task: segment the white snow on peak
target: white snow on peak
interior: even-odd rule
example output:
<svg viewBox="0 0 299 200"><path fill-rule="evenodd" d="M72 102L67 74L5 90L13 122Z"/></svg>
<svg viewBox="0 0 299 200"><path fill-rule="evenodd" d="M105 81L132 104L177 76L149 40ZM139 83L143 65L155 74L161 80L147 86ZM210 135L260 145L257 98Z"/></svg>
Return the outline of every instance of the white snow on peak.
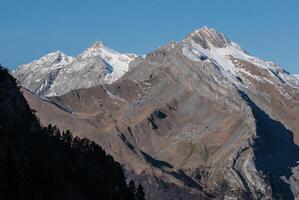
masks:
<svg viewBox="0 0 299 200"><path fill-rule="evenodd" d="M186 38L195 40L202 45L202 47L206 48L210 48L212 46L218 48L222 48L227 46L230 42L230 41L224 34L219 32L212 28L209 28L205 26L205 27L202 28L194 31Z"/></svg>
<svg viewBox="0 0 299 200"><path fill-rule="evenodd" d="M66 55L60 51L55 51L57 52L50 53L28 64L24 64L19 66L12 74L20 83L22 86L39 95L40 94L49 87L50 87L55 78L61 69L73 62L74 58Z"/></svg>
<svg viewBox="0 0 299 200"><path fill-rule="evenodd" d="M197 29L190 33L192 34L189 35L194 36L192 35L197 35L204 32L209 33L211 35L220 35L225 37L225 36L224 34L217 31L216 29L205 26L204 27Z"/></svg>
<svg viewBox="0 0 299 200"><path fill-rule="evenodd" d="M30 63L21 65L13 72L20 71L22 71L30 69L31 71L42 70L50 70L63 67L64 66L72 62L74 59L73 57L65 55L64 53L58 50L58 51L53 52L46 55Z"/></svg>
<svg viewBox="0 0 299 200"><path fill-rule="evenodd" d="M86 58L99 56L112 67L112 73L108 75L107 74L106 81L110 83L115 81L125 74L129 69L129 66L130 62L134 60L137 56L138 55L132 54L123 54L109 48L105 46L104 45L101 41L96 41L92 46L88 48L82 53L77 57L82 58Z"/></svg>
<svg viewBox="0 0 299 200"><path fill-rule="evenodd" d="M75 89L86 88L102 84L108 84L117 80L128 71L130 62L134 60L137 56L133 54L123 54L104 46L102 42L96 41L93 45L80 54L75 58L67 56L60 51L57 51L46 55L28 64L22 65L13 72L13 76L19 81L21 85L38 95L43 96L61 95Z"/></svg>
<svg viewBox="0 0 299 200"><path fill-rule="evenodd" d="M57 62L72 60L73 58L74 57L67 56L62 52L59 50L54 52L53 52L46 55L37 60L39 62L43 62L47 61L50 62L59 61Z"/></svg>
<svg viewBox="0 0 299 200"><path fill-rule="evenodd" d="M240 63L236 60L232 60L232 57L241 60L249 62L258 67L267 70L272 77L276 80L282 80L286 83L294 87L299 86L297 77L288 73L279 66L272 62L264 61L256 57L251 56L245 51L236 43L226 38L225 35L218 32L214 29L205 27L195 31L182 41L183 46L182 49L182 53L188 58L193 61L200 62L205 62L209 61L219 66L224 76L230 80L237 85L241 84L238 78L242 73L252 77L260 81L266 81L270 83L274 83L266 77L259 77L240 67ZM201 40L196 41L193 36L200 33ZM217 45L211 43L217 43Z"/></svg>
<svg viewBox="0 0 299 200"><path fill-rule="evenodd" d="M244 59L248 59L249 57L245 52L241 50L236 46L232 43L228 46L224 48L216 48L211 45L210 44L210 49L206 49L192 40L191 39L190 43L186 43L189 45L183 47L182 51L185 56L190 59L194 61L207 61L212 62L220 67L222 72L225 77L229 79L235 83L238 83L238 79L236 78L238 75L238 70L240 70L240 68L238 69L228 56L231 55L237 58Z"/></svg>
<svg viewBox="0 0 299 200"><path fill-rule="evenodd" d="M286 80L290 83L291 83L297 87L299 88L299 74L287 74L287 76L284 72L282 75L285 75L284 80Z"/></svg>

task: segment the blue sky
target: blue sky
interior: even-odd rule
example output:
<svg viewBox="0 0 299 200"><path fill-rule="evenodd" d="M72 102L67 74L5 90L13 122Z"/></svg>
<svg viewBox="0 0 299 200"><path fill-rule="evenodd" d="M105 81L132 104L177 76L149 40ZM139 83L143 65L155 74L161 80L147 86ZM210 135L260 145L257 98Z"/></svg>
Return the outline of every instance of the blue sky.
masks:
<svg viewBox="0 0 299 200"><path fill-rule="evenodd" d="M299 65L298 61L299 51L299 0L211 0L207 1L199 0L99 0L9 0L0 0L0 63L13 69L16 65L29 62L46 54L59 49L69 55L77 55L96 40L101 40L107 46L122 52L130 52L140 54L144 54L171 40L180 40L193 30L205 26L212 27L224 33L231 39L237 42L250 53L267 60L271 60L279 64L292 73L299 73Z"/></svg>

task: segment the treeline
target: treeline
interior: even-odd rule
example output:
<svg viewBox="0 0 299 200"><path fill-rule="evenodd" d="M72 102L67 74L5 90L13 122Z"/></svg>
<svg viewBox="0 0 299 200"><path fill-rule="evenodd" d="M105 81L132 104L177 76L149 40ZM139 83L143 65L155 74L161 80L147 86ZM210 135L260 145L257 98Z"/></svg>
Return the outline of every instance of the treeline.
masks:
<svg viewBox="0 0 299 200"><path fill-rule="evenodd" d="M26 101L20 92L14 79L9 75L8 71L0 66L0 199L26 199L35 200L70 199L74 200L79 199L136 200L144 200L144 194L142 186L135 187L135 183L132 181L127 185L125 176L120 165L98 145L96 143L85 138L73 137L70 131L62 132L56 127L51 125L41 128L37 119L28 106Z"/></svg>

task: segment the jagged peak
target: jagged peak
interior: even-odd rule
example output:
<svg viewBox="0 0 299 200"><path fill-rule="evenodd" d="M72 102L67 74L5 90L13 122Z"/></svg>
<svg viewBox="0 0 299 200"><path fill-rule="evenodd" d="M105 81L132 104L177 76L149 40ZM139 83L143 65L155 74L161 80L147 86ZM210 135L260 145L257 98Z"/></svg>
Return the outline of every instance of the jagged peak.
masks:
<svg viewBox="0 0 299 200"><path fill-rule="evenodd" d="M62 60L68 60L73 58L71 57L70 57L63 53L62 51L58 50L53 52L52 52L45 55L40 58L39 58L35 60L31 63L28 64L31 64L33 63L37 64L47 62L60 62Z"/></svg>
<svg viewBox="0 0 299 200"><path fill-rule="evenodd" d="M170 50L174 48L178 43L175 41L171 41L159 47L158 49L163 50L169 51Z"/></svg>
<svg viewBox="0 0 299 200"><path fill-rule="evenodd" d="M102 41L96 40L98 41L96 41L80 54L79 57L84 58L92 57L97 56L101 56L101 53L109 48L105 47Z"/></svg>
<svg viewBox="0 0 299 200"><path fill-rule="evenodd" d="M42 57L40 58L49 57L56 57L62 55L66 55L64 53L59 50L49 53Z"/></svg>
<svg viewBox="0 0 299 200"><path fill-rule="evenodd" d="M128 57L132 57L133 54L131 55L121 53L110 48L104 45L105 44L101 41L95 41L95 42L78 56L78 57L85 58L97 56L99 56L103 58L105 61L105 57L119 56L121 57L123 56Z"/></svg>
<svg viewBox="0 0 299 200"><path fill-rule="evenodd" d="M197 29L192 32L193 33L197 33L205 31L211 32L215 32L219 33L216 29L205 26L204 26L201 28Z"/></svg>
<svg viewBox="0 0 299 200"><path fill-rule="evenodd" d="M99 48L102 48L104 45L102 41L97 41L99 40L96 41L92 44L90 48L97 48L95 49Z"/></svg>
<svg viewBox="0 0 299 200"><path fill-rule="evenodd" d="M56 51L51 53L50 53L44 56L37 60L42 62L45 61L54 62L67 61L71 61L73 58L70 56L68 56L61 51L59 50Z"/></svg>
<svg viewBox="0 0 299 200"><path fill-rule="evenodd" d="M217 31L216 29L207 27L207 26L202 27L204 28L197 29L188 35L187 39L191 39L190 38L197 43L199 43L203 48L208 49L209 49L211 45L214 47L219 48L223 48L228 46L231 42L223 33Z"/></svg>
<svg viewBox="0 0 299 200"><path fill-rule="evenodd" d="M19 71L27 70L29 68L46 67L44 66L50 67L53 65L65 65L73 61L73 57L69 56L68 56L61 51L59 50L52 52L45 55L35 60L30 63L24 64L17 66L16 70L13 71L13 74Z"/></svg>

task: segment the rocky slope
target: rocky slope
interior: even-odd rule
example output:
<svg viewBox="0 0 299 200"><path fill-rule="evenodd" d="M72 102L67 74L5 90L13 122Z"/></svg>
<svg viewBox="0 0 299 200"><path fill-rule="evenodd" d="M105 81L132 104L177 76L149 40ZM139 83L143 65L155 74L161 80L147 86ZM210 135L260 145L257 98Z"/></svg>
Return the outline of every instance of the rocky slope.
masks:
<svg viewBox="0 0 299 200"><path fill-rule="evenodd" d="M121 166L97 144L85 138L73 137L69 131L61 132L57 128L50 125L46 127L41 127L38 120L28 105L25 99L19 90L15 81L4 68L0 67L0 178L0 187L1 199L20 199L37 200L41 199L50 200L56 199L77 200L107 199L116 200L122 199L125 200L142 199L142 186L135 192L131 182L130 187L126 184L126 180Z"/></svg>
<svg viewBox="0 0 299 200"><path fill-rule="evenodd" d="M100 42L97 41L90 47L76 57L75 58L67 56L59 51L47 55L30 63L19 66L16 71L13 72L13 76L18 79L19 83L34 93L41 96L49 96L62 95L74 89L85 88L105 83L112 83L123 75L129 70L129 64L138 56L131 54L122 54L106 47Z"/></svg>
<svg viewBox="0 0 299 200"><path fill-rule="evenodd" d="M128 176L144 184L148 199L189 199L208 198L231 199L294 199L299 197L299 163L299 125L299 102L298 77L288 73L279 66L271 62L267 62L250 55L237 44L215 30L204 27L193 32L181 41L169 43L150 53L143 59L136 61L131 69L119 79L111 84L101 85L84 89L74 90L62 96L42 98L34 95L30 92L24 91L25 96L32 108L36 109L39 117L44 124L52 123L63 129L69 129L79 136L84 129L84 136L93 139L102 146L126 167Z"/></svg>

